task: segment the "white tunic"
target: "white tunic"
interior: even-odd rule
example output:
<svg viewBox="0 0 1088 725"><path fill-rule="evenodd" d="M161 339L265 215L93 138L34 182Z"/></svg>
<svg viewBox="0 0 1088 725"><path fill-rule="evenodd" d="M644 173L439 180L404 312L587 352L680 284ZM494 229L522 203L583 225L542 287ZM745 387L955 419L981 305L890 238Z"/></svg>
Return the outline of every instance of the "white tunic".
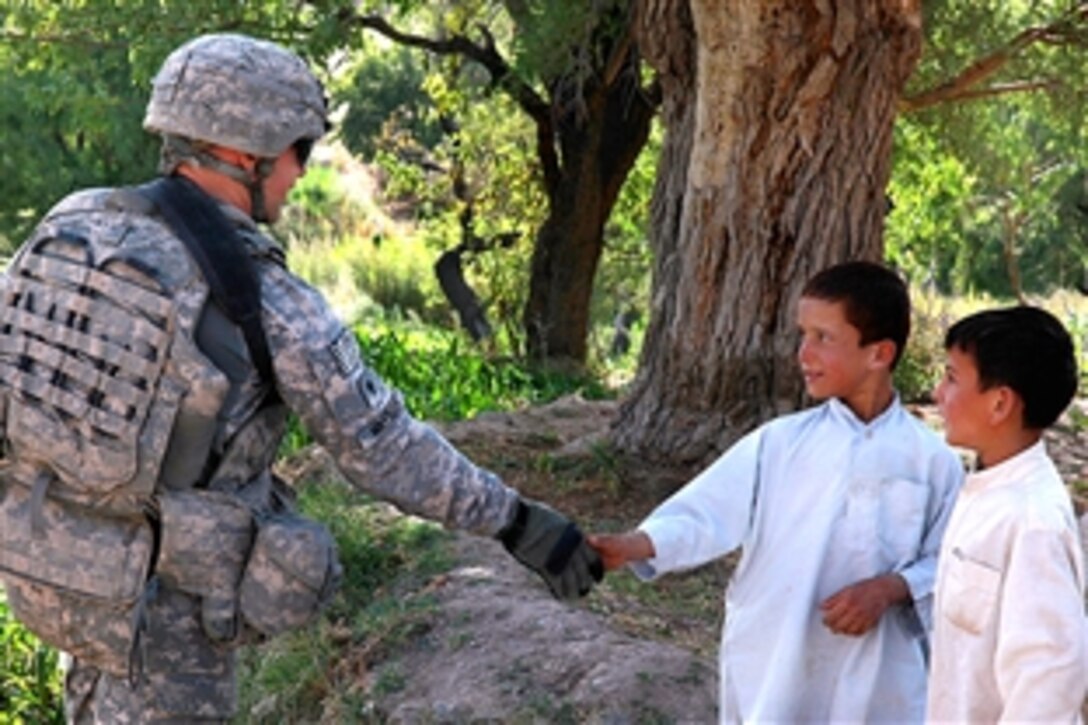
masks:
<svg viewBox="0 0 1088 725"><path fill-rule="evenodd" d="M638 527L652 539L656 557L631 566L639 577L652 578L669 571L694 567L742 546L743 556L728 588L720 661L722 722L819 721L826 722L921 721L925 705L925 647L923 625L928 629L932 588L940 539L963 475L958 457L934 434L896 402L867 425L836 399L817 407L771 421L739 441L717 461L659 507ZM915 605L890 607L873 630L860 638L833 634L822 623L819 603L844 587L887 572L899 572L908 584Z"/></svg>
<svg viewBox="0 0 1088 725"><path fill-rule="evenodd" d="M938 570L931 679L927 717L936 722L1077 722L1088 679L1088 655L1083 594L1085 581L1079 535L1070 500L1058 473L1041 442L997 466L968 476L950 520Z"/></svg>

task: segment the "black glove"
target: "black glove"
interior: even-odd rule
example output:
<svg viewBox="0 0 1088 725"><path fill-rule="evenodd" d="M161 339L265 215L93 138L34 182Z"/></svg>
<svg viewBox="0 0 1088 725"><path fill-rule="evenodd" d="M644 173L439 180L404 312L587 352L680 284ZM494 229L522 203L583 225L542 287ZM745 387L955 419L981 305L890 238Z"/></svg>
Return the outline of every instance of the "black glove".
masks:
<svg viewBox="0 0 1088 725"><path fill-rule="evenodd" d="M586 542L582 533L570 519L542 503L521 499L513 521L496 536L517 560L541 576L556 598L567 599L587 594L595 582L599 582L603 575L603 565L598 555Z"/></svg>

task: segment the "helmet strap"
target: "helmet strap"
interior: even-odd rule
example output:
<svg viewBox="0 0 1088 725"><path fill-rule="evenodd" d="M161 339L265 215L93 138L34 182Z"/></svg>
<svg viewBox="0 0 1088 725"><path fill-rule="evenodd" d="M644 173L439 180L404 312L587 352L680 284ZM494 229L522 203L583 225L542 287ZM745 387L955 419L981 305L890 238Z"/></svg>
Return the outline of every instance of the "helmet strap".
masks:
<svg viewBox="0 0 1088 725"><path fill-rule="evenodd" d="M269 222L263 186L265 181L270 177L275 167L276 159L260 158L256 166L256 178L250 178L247 183L251 201L251 215L254 220L260 222Z"/></svg>
<svg viewBox="0 0 1088 725"><path fill-rule="evenodd" d="M160 155L159 172L166 176L172 175L182 163L186 162L218 172L242 184L249 193L251 205L250 217L259 222L269 222L263 187L265 180L271 175L275 165L275 159L260 158L255 168L256 178L245 168L226 162L208 151L203 145L183 137L165 134L163 140Z"/></svg>

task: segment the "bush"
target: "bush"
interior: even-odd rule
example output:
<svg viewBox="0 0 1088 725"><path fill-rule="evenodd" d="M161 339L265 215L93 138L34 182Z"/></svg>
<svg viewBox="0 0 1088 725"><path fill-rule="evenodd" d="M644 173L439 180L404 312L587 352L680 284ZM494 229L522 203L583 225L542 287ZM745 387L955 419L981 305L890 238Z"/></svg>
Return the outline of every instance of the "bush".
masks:
<svg viewBox="0 0 1088 725"><path fill-rule="evenodd" d="M932 392L942 374L944 363L943 341L946 330L953 320L948 299L933 293L928 294L914 290L912 294L912 307L911 334L894 373L895 386L904 402L920 403L932 402Z"/></svg>
<svg viewBox="0 0 1088 725"><path fill-rule="evenodd" d="M988 308L1007 307L1017 304L1014 300L998 299L987 296L962 296L950 297L917 289L912 291L913 316L911 336L895 373L895 384L905 402L932 402L932 391L942 374L944 363L944 337L947 330L954 322L970 314ZM1064 291L1053 294L1046 298L1030 299L1029 303L1047 310L1056 316L1068 328L1076 346L1080 376L1080 395L1088 394L1088 297L1076 293Z"/></svg>
<svg viewBox="0 0 1088 725"><path fill-rule="evenodd" d="M591 398L607 397L609 393L602 384L590 377L535 367L511 358L493 358L469 342L460 333L421 325L409 325L393 320L375 320L357 325L355 329L365 359L385 380L403 393L409 410L418 417L437 420L456 420L470 418L487 410L507 410L550 401L568 393L578 391Z"/></svg>
<svg viewBox="0 0 1088 725"><path fill-rule="evenodd" d="M340 315L346 319L357 319L375 306L414 315L433 321L443 321L448 317L432 267L437 256L423 241L409 234L375 204L376 184L367 167L354 162L340 146L320 146L315 152L315 161L292 191L289 204L276 228L276 234L287 244L289 265L294 272L310 283L320 288Z"/></svg>
<svg viewBox="0 0 1088 725"><path fill-rule="evenodd" d="M0 725L23 723L63 723L62 694L62 680L56 651L44 645L16 621L9 609L2 588L0 588Z"/></svg>

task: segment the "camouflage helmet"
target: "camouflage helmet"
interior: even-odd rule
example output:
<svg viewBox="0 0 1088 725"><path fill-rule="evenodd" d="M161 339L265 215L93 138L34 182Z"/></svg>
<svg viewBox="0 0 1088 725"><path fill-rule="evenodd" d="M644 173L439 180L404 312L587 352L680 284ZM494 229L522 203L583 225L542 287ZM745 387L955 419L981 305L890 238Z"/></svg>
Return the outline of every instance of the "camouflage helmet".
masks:
<svg viewBox="0 0 1088 725"><path fill-rule="evenodd" d="M300 57L277 44L237 34L211 34L198 37L184 44L169 55L155 78L143 125L150 132L220 145L265 158L275 158L299 139L317 140L329 129L326 104L322 86Z"/></svg>

